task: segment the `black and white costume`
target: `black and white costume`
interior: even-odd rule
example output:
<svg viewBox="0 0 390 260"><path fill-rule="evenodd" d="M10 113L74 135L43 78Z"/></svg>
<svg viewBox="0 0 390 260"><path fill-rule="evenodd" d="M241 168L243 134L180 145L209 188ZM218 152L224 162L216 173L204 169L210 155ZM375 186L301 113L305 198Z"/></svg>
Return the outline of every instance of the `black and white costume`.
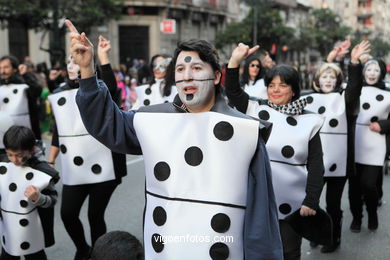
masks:
<svg viewBox="0 0 390 260"><path fill-rule="evenodd" d="M236 107L239 111L244 112L248 115L273 123L273 129L266 146L271 164L273 184L276 198L280 223L285 257L290 254L300 255L301 238L293 232L285 232L286 229L292 229L285 225L284 218L298 209L303 205L315 210L319 205L319 200L323 184L323 168L321 142L319 135L319 131L323 123L323 118L317 114L304 112L303 114L293 115L282 113L269 106L267 100L252 99L239 87L238 80L238 68L228 68L226 76L226 93L230 103ZM288 236L293 233L293 239L283 240Z"/></svg>
<svg viewBox="0 0 390 260"><path fill-rule="evenodd" d="M39 113L38 111L37 100L41 93L42 88L34 78L32 73L24 73L23 78L15 74L7 79L0 79L0 111L5 111L14 119L15 124L25 126L33 130L36 138L40 140L41 138L41 133L39 125Z"/></svg>
<svg viewBox="0 0 390 260"><path fill-rule="evenodd" d="M0 185L1 207L1 226L0 231L2 239L2 247L6 254L17 256L30 255L38 252L49 246L54 244L53 222L54 218L54 208L57 198L57 193L54 188L54 184L59 180L58 172L44 163L39 161L34 156L26 162L26 166L16 166L12 162L6 161L0 162ZM38 187L41 192L38 202L33 202L27 199L24 195L25 189L31 185Z"/></svg>
<svg viewBox="0 0 390 260"><path fill-rule="evenodd" d="M172 102L177 93L177 90L175 86L171 86L171 92L169 96L164 96L163 94L163 90L165 83L164 84L164 79L157 79L156 77L155 81L152 85L148 84L135 87L136 92L137 96L137 99L132 108L134 110L138 109L142 106L146 106L164 103Z"/></svg>
<svg viewBox="0 0 390 260"><path fill-rule="evenodd" d="M82 224L79 219L79 213L86 197L89 197L89 205L88 212L91 231L91 240L93 245L97 238L106 232L106 227L104 219L104 213L110 198L116 187L121 181L121 177L126 176L126 170L125 155L114 153L95 139L87 132L81 119L79 111L75 101L78 83L69 80L67 84L57 89L53 94L48 97L52 105L52 109L56 120L56 126L53 132L52 146L59 147L61 155L62 181L64 185L62 195L61 216L67 231L71 237L77 248L78 252L85 252L89 250L89 246L86 242Z"/></svg>
<svg viewBox="0 0 390 260"><path fill-rule="evenodd" d="M205 259L223 257L223 259L241 259L245 258L250 259L281 259L281 247L278 232L276 211L269 172L263 140L259 134L259 123L229 108L221 96L217 96L216 103L210 112L198 113L186 113L178 97L171 103L142 108L138 111L121 112L107 96L104 85L93 77L79 81L81 86L76 97L83 120L89 132L99 140L115 151L136 154L143 154L145 162L146 186L146 201L144 235L145 259ZM227 236L234 235L234 243L224 242L216 242L213 238L220 235ZM179 243L162 243L164 239L181 239ZM192 243L195 238L204 239L204 243ZM96 120L97 118L105 118L109 120ZM113 136L114 132L121 133ZM229 190L228 194L222 190ZM250 175L246 174L248 168Z"/></svg>
<svg viewBox="0 0 390 260"><path fill-rule="evenodd" d="M341 235L342 219L341 200L347 176L352 176L355 174L354 157L354 141L355 125L358 112L359 98L362 87L362 64L349 64L348 69L348 79L347 88L337 91L329 93L312 93L306 97L308 104L306 108L325 117L325 122L321 129L320 133L325 171L324 178L327 185L326 194L326 209L328 213L332 218L333 224L333 242L335 247L340 244Z"/></svg>
<svg viewBox="0 0 390 260"><path fill-rule="evenodd" d="M268 97L267 93L267 89L265 85L264 80L262 77L260 80L259 78L256 82L250 81L249 84L245 84L244 86L244 90L249 96L254 97L260 99L267 99Z"/></svg>

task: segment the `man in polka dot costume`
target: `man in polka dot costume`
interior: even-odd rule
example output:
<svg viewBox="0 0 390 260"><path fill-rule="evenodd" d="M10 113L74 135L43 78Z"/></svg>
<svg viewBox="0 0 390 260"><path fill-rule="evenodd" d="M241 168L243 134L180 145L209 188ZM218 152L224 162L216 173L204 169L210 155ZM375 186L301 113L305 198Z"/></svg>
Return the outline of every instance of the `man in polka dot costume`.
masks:
<svg viewBox="0 0 390 260"><path fill-rule="evenodd" d="M136 111L122 112L114 105L106 90L104 83L96 80L93 69L93 47L83 32L80 36L70 21L66 21L71 33L71 52L81 69L80 88L76 97L84 124L92 135L111 149L132 154L143 154L145 163L146 185L146 203L144 225L145 259L245 259L283 259L277 219L277 213L268 159L261 133L268 134L266 129L258 122L228 107L224 99L220 96L219 83L221 75L216 51L207 41L191 40L180 44L176 50L167 73L174 79L179 93L174 102L147 107ZM164 243L163 238L188 237L178 243ZM212 239L218 236L232 236L235 242L217 241ZM193 241L197 237L203 238L201 242Z"/></svg>
<svg viewBox="0 0 390 260"><path fill-rule="evenodd" d="M0 229L2 248L1 259L20 259L20 256L24 256L26 260L47 260L44 248L54 244L54 234L53 230L54 212L54 206L57 200L57 193L53 185L59 180L58 172L49 166L47 163L39 161L34 155L35 137L31 129L21 126L13 126L4 134L4 143L8 159L0 161L0 194L1 202Z"/></svg>
<svg viewBox="0 0 390 260"><path fill-rule="evenodd" d="M27 71L27 66L24 64L20 64L16 57L8 55L0 58L0 110L8 113L17 125L22 125L32 129L37 139L41 139L41 131L40 131L38 114L37 100L41 94L42 88L32 73ZM2 144L0 140L0 149Z"/></svg>

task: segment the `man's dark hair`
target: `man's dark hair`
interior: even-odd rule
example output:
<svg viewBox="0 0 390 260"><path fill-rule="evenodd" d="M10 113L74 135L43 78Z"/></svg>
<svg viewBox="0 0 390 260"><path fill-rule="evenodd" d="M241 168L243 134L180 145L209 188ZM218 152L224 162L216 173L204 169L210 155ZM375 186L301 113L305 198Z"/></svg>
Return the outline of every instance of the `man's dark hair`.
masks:
<svg viewBox="0 0 390 260"><path fill-rule="evenodd" d="M254 61L258 61L260 66L258 75L256 77L253 84L255 84L257 80L258 80L264 77L265 73L265 69L262 65L261 61L258 57L252 56L251 56L247 58L244 65L242 77L242 82L244 85L249 83L250 79L249 70L249 65Z"/></svg>
<svg viewBox="0 0 390 260"><path fill-rule="evenodd" d="M5 149L8 149L16 151L16 150L31 151L35 145L36 139L34 134L32 130L28 128L27 127L14 125L7 130L4 135L3 140L4 145Z"/></svg>
<svg viewBox="0 0 390 260"><path fill-rule="evenodd" d="M179 54L183 51L193 51L197 52L201 60L210 64L214 72L218 71L221 72L221 67L219 63L219 57L217 52L214 46L210 43L204 40L191 39L187 41L178 43L178 45L174 53L172 60L167 69L166 78L165 76L166 85L175 85L175 65ZM219 90L221 82L216 85L216 89Z"/></svg>
<svg viewBox="0 0 390 260"><path fill-rule="evenodd" d="M295 95L292 97L292 101L297 100L300 96L300 77L299 73L294 67L287 65L278 65L268 70L264 78L265 84L267 88L274 78L274 77L279 76L281 80L281 81L290 86L291 86L292 90Z"/></svg>
<svg viewBox="0 0 390 260"><path fill-rule="evenodd" d="M7 59L10 60L11 65L13 69L18 69L19 64L19 60L14 56L10 55L6 55L2 57L1 56L0 61L7 60Z"/></svg>
<svg viewBox="0 0 390 260"><path fill-rule="evenodd" d="M97 239L93 248L91 255L91 260L108 260L112 259L119 260L144 260L143 248L139 240L128 232L120 231L113 231L103 235Z"/></svg>

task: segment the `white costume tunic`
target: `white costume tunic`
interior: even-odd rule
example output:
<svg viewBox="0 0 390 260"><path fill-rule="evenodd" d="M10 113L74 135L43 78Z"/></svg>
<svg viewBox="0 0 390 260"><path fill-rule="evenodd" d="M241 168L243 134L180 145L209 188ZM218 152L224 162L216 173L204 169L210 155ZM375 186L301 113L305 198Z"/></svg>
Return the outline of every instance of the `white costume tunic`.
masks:
<svg viewBox="0 0 390 260"><path fill-rule="evenodd" d="M274 190L278 209L279 219L283 219L301 207L303 201L306 195L307 170L306 167L308 155L308 146L309 142L320 129L323 123L323 118L316 114L304 114L296 116L290 116L279 112L267 105L260 105L258 101L249 100L246 114L273 123L272 132L266 144L267 149L271 165Z"/></svg>
<svg viewBox="0 0 390 260"><path fill-rule="evenodd" d="M1 207L1 227L0 231L2 236L2 246L10 255L18 256L35 253L45 248L45 244L44 235L40 218L36 206L24 196L24 191L28 186L33 185L37 187L41 190L48 186L52 178L51 176L43 172L34 169L30 167L24 167L16 166L12 163L0 162L0 185Z"/></svg>
<svg viewBox="0 0 390 260"><path fill-rule="evenodd" d="M325 120L320 132L323 153L324 169L325 167L324 177L339 177L346 176L347 150L347 137L348 133L345 100L345 92L341 93L331 93L325 94L315 93L304 98L307 98L307 105L305 109L319 114L325 118Z"/></svg>
<svg viewBox="0 0 390 260"><path fill-rule="evenodd" d="M372 131L369 128L370 123L380 120L387 120L390 112L390 92L374 87L366 86L362 88L362 93L360 97L360 111L357 120L356 126L355 149L355 161L360 164L376 166L383 166L386 153L386 139L385 135Z"/></svg>
<svg viewBox="0 0 390 260"><path fill-rule="evenodd" d="M268 99L267 88L265 85L264 80L265 79L258 79L255 84L247 84L244 86L244 90L249 96L258 98L259 99Z"/></svg>
<svg viewBox="0 0 390 260"><path fill-rule="evenodd" d="M76 104L75 97L78 89L70 89L53 94L48 97L51 103L57 126L58 132L61 155L61 177L63 184L70 185L75 185L97 183L114 180L115 176L111 151L90 135L85 128L80 116L80 113Z"/></svg>
<svg viewBox="0 0 390 260"><path fill-rule="evenodd" d="M3 138L5 133L10 127L14 125L14 123L13 119L9 114L9 113L4 111L0 111L0 149L4 149Z"/></svg>
<svg viewBox="0 0 390 260"><path fill-rule="evenodd" d="M10 84L8 85L4 85L0 86L0 110L8 113L12 118L15 124L18 125L25 126L31 129L31 124L28 105L27 90L29 87L25 84Z"/></svg>
<svg viewBox="0 0 390 260"><path fill-rule="evenodd" d="M259 122L212 112L192 114L182 113L153 113L137 112L134 118L134 127L144 155L146 182L146 204L144 234L145 259L210 259L210 252L220 249L228 252L229 260L243 259L243 234L244 216L246 204L248 175L247 171L257 147ZM234 237L234 242L213 240L215 236L230 236ZM232 151L236 153L219 154L222 151ZM164 245L160 239L168 239Z"/></svg>
<svg viewBox="0 0 390 260"><path fill-rule="evenodd" d="M143 85L136 87L135 88L137 95L137 99L135 103L132 108L133 110L138 109L142 106L146 106L158 104L163 103L172 102L177 93L177 90L175 86L171 86L171 94L168 96L162 96L162 90L163 84L161 83L165 80L163 79L155 79L156 82L154 84L150 86L149 84Z"/></svg>

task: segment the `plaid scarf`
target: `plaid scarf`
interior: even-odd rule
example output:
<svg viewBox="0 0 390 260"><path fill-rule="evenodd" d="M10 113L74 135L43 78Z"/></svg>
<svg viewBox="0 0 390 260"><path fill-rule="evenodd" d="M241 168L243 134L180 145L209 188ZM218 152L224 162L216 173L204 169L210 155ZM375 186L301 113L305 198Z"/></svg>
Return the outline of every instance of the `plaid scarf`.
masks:
<svg viewBox="0 0 390 260"><path fill-rule="evenodd" d="M272 108L276 110L281 113L289 115L299 115L303 113L304 108L307 104L307 102L306 98L302 98L304 99L299 99L289 103L285 105L277 105L269 101L268 100L268 105Z"/></svg>

